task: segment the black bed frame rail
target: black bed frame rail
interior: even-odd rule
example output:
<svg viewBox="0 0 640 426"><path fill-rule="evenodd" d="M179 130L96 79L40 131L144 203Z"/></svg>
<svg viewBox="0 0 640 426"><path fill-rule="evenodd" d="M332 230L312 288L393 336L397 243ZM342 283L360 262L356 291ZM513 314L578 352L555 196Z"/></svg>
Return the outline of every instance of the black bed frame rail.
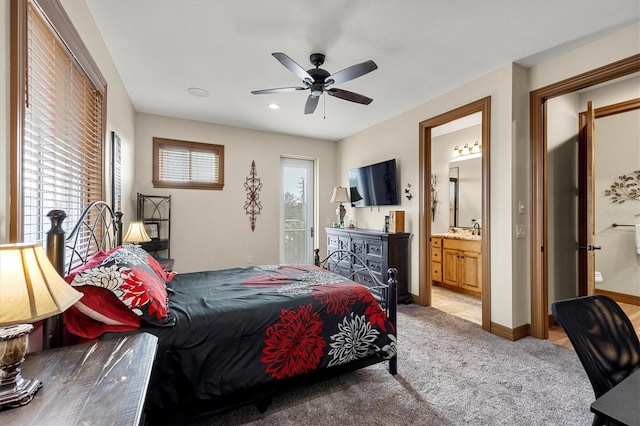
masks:
<svg viewBox="0 0 640 426"><path fill-rule="evenodd" d="M397 269L393 268L389 268L387 272L389 278L386 284L382 282L378 276L370 269L359 255L349 250L339 249L330 253L324 260L317 262L317 265L334 272L341 273L341 263L345 262L352 271L346 277L351 280L361 282L357 279L365 275L372 284L365 284L373 293L376 298L388 313L389 307L395 305L395 302L389 299L397 290Z"/></svg>
<svg viewBox="0 0 640 426"><path fill-rule="evenodd" d="M340 273L341 262L347 262L353 270L346 278L356 281L364 274L371 280L372 284L366 285L381 305L394 327L394 335L397 339L397 268L389 268L387 271L388 279L386 284L381 281L378 277L367 265L359 255L349 250L339 249L331 252L325 259L320 261L318 254L319 250L316 249L315 264L331 271ZM395 375L397 371L397 356L389 360L389 370L391 374Z"/></svg>
<svg viewBox="0 0 640 426"><path fill-rule="evenodd" d="M47 232L46 243L46 252L49 259L60 275L64 277L75 267L85 263L90 256L101 250L106 251L121 244L122 238L122 212L114 212L105 201L98 201L90 204L82 213L78 221L67 237L62 225L67 216L63 210L51 210L47 215L51 222L51 229ZM61 315L57 315L44 321L43 330L43 350L62 346L63 326Z"/></svg>

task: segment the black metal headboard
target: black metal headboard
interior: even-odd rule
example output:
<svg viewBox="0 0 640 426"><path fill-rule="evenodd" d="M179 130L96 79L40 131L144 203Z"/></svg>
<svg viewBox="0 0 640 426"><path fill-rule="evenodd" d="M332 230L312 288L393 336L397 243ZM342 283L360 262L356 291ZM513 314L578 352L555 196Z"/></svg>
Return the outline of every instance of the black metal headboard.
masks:
<svg viewBox="0 0 640 426"><path fill-rule="evenodd" d="M51 229L47 232L46 245L46 250L48 257L60 275L64 277L74 268L85 263L94 254L101 250L106 251L113 247L120 245L122 240L122 213L113 211L106 202L100 201L91 204L85 209L71 231L66 238L62 225L67 215L63 210L52 210L47 215L51 221ZM59 347L63 344L63 322L61 314L44 320L43 337L43 349Z"/></svg>
<svg viewBox="0 0 640 426"><path fill-rule="evenodd" d="M85 263L92 255L101 250L106 251L121 244L122 238L122 212L113 212L107 203L103 201L98 201L91 204L84 210L76 224L67 236L62 228L62 224L67 214L61 210L51 210L48 215L51 221L51 228L47 235L46 249L50 259L60 274L64 276L77 266Z"/></svg>

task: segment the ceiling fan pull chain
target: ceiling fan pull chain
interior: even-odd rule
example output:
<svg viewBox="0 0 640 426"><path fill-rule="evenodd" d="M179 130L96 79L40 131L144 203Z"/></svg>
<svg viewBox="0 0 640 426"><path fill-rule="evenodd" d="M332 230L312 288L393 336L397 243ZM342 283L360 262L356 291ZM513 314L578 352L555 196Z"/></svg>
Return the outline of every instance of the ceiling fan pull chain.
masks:
<svg viewBox="0 0 640 426"><path fill-rule="evenodd" d="M326 119L326 95L323 99L323 116L324 114L323 119L327 120Z"/></svg>

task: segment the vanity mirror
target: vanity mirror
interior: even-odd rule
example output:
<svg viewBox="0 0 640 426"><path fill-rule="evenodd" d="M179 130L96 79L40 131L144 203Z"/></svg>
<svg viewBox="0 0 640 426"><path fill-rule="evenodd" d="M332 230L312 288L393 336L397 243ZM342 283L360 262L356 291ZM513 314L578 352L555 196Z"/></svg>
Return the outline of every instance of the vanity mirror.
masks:
<svg viewBox="0 0 640 426"><path fill-rule="evenodd" d="M455 227L472 228L474 225L474 220L480 220L482 216L482 157L476 157L474 158L462 158L449 162L449 227Z"/></svg>

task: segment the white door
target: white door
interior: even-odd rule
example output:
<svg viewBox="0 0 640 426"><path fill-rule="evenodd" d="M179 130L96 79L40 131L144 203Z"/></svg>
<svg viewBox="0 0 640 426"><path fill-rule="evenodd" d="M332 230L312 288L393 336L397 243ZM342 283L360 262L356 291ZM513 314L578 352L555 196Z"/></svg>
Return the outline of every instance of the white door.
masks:
<svg viewBox="0 0 640 426"><path fill-rule="evenodd" d="M314 200L314 184L315 164L313 160L281 157L281 192L280 263L313 263L315 213Z"/></svg>

